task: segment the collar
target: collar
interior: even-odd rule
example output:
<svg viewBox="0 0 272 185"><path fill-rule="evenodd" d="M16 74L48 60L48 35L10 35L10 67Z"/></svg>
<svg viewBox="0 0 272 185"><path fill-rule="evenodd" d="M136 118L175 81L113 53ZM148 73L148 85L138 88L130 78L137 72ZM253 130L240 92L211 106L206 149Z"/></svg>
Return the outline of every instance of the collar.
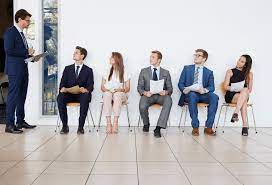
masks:
<svg viewBox="0 0 272 185"><path fill-rule="evenodd" d="M83 64L79 65L75 63L75 69L77 66L81 66L79 67L82 68Z"/></svg>
<svg viewBox="0 0 272 185"><path fill-rule="evenodd" d="M160 71L160 66L159 66L155 68L158 70L156 71ZM155 67L152 65L151 66L151 70L153 71Z"/></svg>
<svg viewBox="0 0 272 185"><path fill-rule="evenodd" d="M201 69L205 68L203 67L205 66L200 64L199 66L199 64L195 64L195 68L199 67Z"/></svg>
<svg viewBox="0 0 272 185"><path fill-rule="evenodd" d="M13 25L15 26L19 33L23 32L23 31L17 24Z"/></svg>

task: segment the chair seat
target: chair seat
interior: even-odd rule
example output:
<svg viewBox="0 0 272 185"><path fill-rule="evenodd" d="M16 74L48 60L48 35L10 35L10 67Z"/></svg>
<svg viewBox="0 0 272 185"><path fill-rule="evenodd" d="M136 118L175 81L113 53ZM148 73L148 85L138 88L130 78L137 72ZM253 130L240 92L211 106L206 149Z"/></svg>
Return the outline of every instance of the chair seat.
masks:
<svg viewBox="0 0 272 185"><path fill-rule="evenodd" d="M72 102L65 104L70 107L75 107L80 106L80 103L76 102Z"/></svg>
<svg viewBox="0 0 272 185"><path fill-rule="evenodd" d="M237 104L235 103L223 103L224 106L235 107L236 107ZM252 106L253 104L252 103L248 103L247 106Z"/></svg>
<svg viewBox="0 0 272 185"><path fill-rule="evenodd" d="M210 104L204 103L197 103L197 106L200 107L206 107ZM183 104L188 106L188 103L186 102Z"/></svg>
<svg viewBox="0 0 272 185"><path fill-rule="evenodd" d="M159 104L154 104L150 107L157 109L160 109L161 107L161 105Z"/></svg>

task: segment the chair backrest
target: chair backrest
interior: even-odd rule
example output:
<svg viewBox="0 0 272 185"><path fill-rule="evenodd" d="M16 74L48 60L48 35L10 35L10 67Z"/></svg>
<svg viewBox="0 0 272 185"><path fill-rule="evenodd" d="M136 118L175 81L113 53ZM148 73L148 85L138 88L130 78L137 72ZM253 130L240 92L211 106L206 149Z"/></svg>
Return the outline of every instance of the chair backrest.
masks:
<svg viewBox="0 0 272 185"><path fill-rule="evenodd" d="M80 106L80 103L76 102L69 102L71 103L67 103L67 106L71 107L75 107Z"/></svg>
<svg viewBox="0 0 272 185"><path fill-rule="evenodd" d="M227 94L226 93L226 91L224 87L224 83L223 81L220 85L220 89L223 95Z"/></svg>

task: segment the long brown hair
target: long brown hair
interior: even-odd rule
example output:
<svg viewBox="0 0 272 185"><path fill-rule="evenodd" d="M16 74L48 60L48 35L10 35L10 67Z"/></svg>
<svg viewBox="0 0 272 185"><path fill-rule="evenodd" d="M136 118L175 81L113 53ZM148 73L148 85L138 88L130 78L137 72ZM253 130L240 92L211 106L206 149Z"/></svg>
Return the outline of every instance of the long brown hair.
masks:
<svg viewBox="0 0 272 185"><path fill-rule="evenodd" d="M112 77L113 73L114 70L118 71L119 75L119 79L122 84L124 81L124 68L123 59L122 55L118 52L112 52L112 56L110 56L114 59L115 63L112 67L111 66L110 73L108 79L108 81L110 81Z"/></svg>
<svg viewBox="0 0 272 185"><path fill-rule="evenodd" d="M250 55L245 55L247 54L241 56L244 57L245 57L246 61L245 65L244 66L242 71L244 75L246 83L248 84L249 80L249 76L252 66L252 57L251 59Z"/></svg>

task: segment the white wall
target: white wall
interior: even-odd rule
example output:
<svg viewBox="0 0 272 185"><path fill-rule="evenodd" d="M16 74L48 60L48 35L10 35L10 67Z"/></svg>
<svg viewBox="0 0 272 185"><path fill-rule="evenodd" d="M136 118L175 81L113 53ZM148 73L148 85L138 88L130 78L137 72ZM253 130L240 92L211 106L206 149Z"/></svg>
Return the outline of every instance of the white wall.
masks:
<svg viewBox="0 0 272 185"><path fill-rule="evenodd" d="M271 126L272 120L269 111L272 100L266 94L272 90L271 86L264 84L270 79L268 75L272 67L270 60L270 48L272 27L271 22L272 13L270 9L272 2L268 0L232 0L224 1L208 0L204 1L198 0L189 1L181 0L151 0L147 1L143 0L132 1L122 0L109 1L103 0L87 0L68 1L60 0L59 28L60 32L60 47L59 52L60 56L59 67L60 76L65 66L72 63L72 54L75 46L79 45L87 48L89 55L86 61L88 65L92 67L95 73L95 90L93 96L92 109L97 121L99 112L98 106L101 98L100 86L101 75L108 61L111 51L120 51L124 56L127 70L133 74L132 81L132 91L130 95L130 109L132 121L136 124L138 113L138 105L139 97L136 91L138 74L141 68L149 65L150 50L157 49L163 53L162 65L171 71L174 89L173 99L174 101L171 114L172 125L176 125L181 111L177 104L180 93L177 87L178 79L183 66L192 63L192 56L196 48L205 48L209 53L209 59L206 65L214 71L216 87L222 82L227 69L234 67L239 56L246 53L251 55L253 59L254 85L254 91L251 98L254 103L256 118L258 126ZM52 124L53 119L40 117L40 89L34 87L41 87L41 78L36 78L42 73L41 65L30 66L32 84L30 85L27 108L33 110L26 113L27 117L33 121L45 124ZM28 6L34 13L36 19L41 19L40 2L31 0L34 4ZM121 124L126 125L125 114L122 114ZM200 111L201 121L205 120L204 111ZM152 114L153 125L158 115ZM218 87L216 93L220 95L222 103L223 98ZM17 3L18 7L23 8L23 3ZM73 124L77 124L74 118ZM37 39L40 33L37 32ZM24 0L16 0L22 2Z"/></svg>

